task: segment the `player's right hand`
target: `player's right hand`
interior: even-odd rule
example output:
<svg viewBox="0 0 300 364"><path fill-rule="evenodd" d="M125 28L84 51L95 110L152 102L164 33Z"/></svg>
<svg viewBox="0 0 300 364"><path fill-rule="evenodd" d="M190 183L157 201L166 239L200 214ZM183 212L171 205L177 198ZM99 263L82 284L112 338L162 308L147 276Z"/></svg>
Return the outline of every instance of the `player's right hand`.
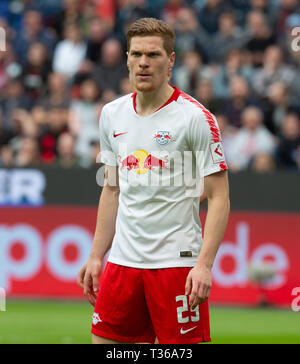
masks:
<svg viewBox="0 0 300 364"><path fill-rule="evenodd" d="M89 260L83 265L78 274L77 281L78 285L84 290L84 294L92 305L95 306L98 290L99 292L99 277L101 272L102 264L102 260L95 258L89 258Z"/></svg>

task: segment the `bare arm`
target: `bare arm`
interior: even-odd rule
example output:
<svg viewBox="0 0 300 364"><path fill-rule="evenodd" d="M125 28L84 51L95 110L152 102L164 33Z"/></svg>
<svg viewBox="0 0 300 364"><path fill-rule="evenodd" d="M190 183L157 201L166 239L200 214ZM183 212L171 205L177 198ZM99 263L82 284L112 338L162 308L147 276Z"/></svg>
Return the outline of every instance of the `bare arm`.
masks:
<svg viewBox="0 0 300 364"><path fill-rule="evenodd" d="M102 266L103 259L106 253L110 249L115 232L115 224L117 215L119 194L118 175L117 167L105 166L105 175L104 184L99 202L97 219L95 233L89 259L84 265L79 272L77 282L84 290L84 294L92 305L95 305L98 289L99 291L98 281Z"/></svg>
<svg viewBox="0 0 300 364"><path fill-rule="evenodd" d="M212 284L212 278L211 271L215 257L225 232L228 220L230 208L229 193L228 178L227 171L223 171L205 177L204 186L208 202L208 210L205 224L202 248L195 267L191 270L187 278L186 289L186 295L191 291L190 303L193 309L200 303L204 302L209 296Z"/></svg>
<svg viewBox="0 0 300 364"><path fill-rule="evenodd" d="M207 195L206 195L205 191L203 191L200 197L200 205L207 199Z"/></svg>
<svg viewBox="0 0 300 364"><path fill-rule="evenodd" d="M102 260L107 252L110 248L115 234L115 225L117 214L118 209L119 189L119 184L115 185L115 182L118 182L118 170L114 167L106 166L105 175L105 179L104 184L99 202L97 220L94 238L90 256L97 258Z"/></svg>

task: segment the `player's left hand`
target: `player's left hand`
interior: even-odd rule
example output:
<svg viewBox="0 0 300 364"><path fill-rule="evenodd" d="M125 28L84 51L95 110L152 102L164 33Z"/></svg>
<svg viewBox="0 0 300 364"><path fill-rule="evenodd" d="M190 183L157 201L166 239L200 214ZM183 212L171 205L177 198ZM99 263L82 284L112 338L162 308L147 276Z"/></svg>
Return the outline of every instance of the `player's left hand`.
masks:
<svg viewBox="0 0 300 364"><path fill-rule="evenodd" d="M190 292L190 300L189 300L191 308L195 310L196 306L204 302L208 299L212 285L212 276L211 269L205 266L194 265L196 266L191 269L188 275L186 282L185 291L185 295L188 295Z"/></svg>

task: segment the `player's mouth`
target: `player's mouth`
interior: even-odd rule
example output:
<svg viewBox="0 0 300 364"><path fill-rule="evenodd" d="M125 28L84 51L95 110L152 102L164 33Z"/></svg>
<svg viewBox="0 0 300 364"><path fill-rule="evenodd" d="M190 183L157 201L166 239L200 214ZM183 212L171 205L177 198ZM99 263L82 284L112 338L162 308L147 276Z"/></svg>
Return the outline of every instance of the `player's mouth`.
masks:
<svg viewBox="0 0 300 364"><path fill-rule="evenodd" d="M145 80L151 78L151 74L137 74L137 78L143 80Z"/></svg>

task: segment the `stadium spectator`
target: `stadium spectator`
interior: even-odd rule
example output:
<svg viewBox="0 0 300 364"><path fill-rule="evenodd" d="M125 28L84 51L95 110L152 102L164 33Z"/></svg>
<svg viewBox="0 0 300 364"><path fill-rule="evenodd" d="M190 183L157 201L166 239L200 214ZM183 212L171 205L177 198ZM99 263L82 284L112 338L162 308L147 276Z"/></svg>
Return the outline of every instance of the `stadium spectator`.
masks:
<svg viewBox="0 0 300 364"><path fill-rule="evenodd" d="M75 140L73 136L69 133L68 132L64 132L58 137L57 142L57 156L56 165L60 166L64 168L69 168L74 167L79 165L79 162L75 152Z"/></svg>
<svg viewBox="0 0 300 364"><path fill-rule="evenodd" d="M23 66L26 62L28 50L32 44L36 42L43 43L49 52L50 56L52 56L56 41L56 38L53 32L49 29L43 26L42 15L39 11L33 10L29 10L24 14L23 25L21 31L17 35L14 41L14 48L20 62Z"/></svg>
<svg viewBox="0 0 300 364"><path fill-rule="evenodd" d="M102 93L100 102L101 101L104 105L105 104L112 101L116 99L118 95L117 94L114 90L110 89L105 89Z"/></svg>
<svg viewBox="0 0 300 364"><path fill-rule="evenodd" d="M200 25L196 15L192 9L187 7L183 7L178 10L177 19L174 27L176 35L175 45L176 57L176 64L180 65L186 53L195 51L202 55L204 61L206 61L210 50L210 44L208 36L206 32Z"/></svg>
<svg viewBox="0 0 300 364"><path fill-rule="evenodd" d="M38 134L40 135L45 129L47 125L47 111L49 110L46 110L42 107L38 105L32 108L31 113L32 119L34 123L38 129Z"/></svg>
<svg viewBox="0 0 300 364"><path fill-rule="evenodd" d="M209 68L203 65L203 60L201 56L198 52L194 51L189 51L185 53L183 60L183 64L175 69L173 77L176 85L183 91L193 96L195 92L197 85L202 79L207 78L209 79L212 78L212 73Z"/></svg>
<svg viewBox="0 0 300 364"><path fill-rule="evenodd" d="M14 155L12 147L10 145L6 144L7 145L2 145L0 149L0 168L8 168L13 166L14 164Z"/></svg>
<svg viewBox="0 0 300 364"><path fill-rule="evenodd" d="M25 137L21 140L20 147L20 148L17 153L15 163L17 167L31 167L35 166L35 167L39 166L40 162L40 158L38 141L34 138L29 137Z"/></svg>
<svg viewBox="0 0 300 364"><path fill-rule="evenodd" d="M257 11L263 13L266 18L268 23L271 27L272 28L274 28L277 18L276 20L276 15L278 11L277 8L276 4L274 4L274 1L264 0L250 0L251 6L251 10L253 11Z"/></svg>
<svg viewBox="0 0 300 364"><path fill-rule="evenodd" d="M260 106L259 101L252 96L250 87L246 79L241 76L235 76L230 80L229 87L230 92L229 97L224 105L224 111L230 121L231 125L239 128L241 125L241 115L245 108L251 105Z"/></svg>
<svg viewBox="0 0 300 364"><path fill-rule="evenodd" d="M116 5L114 0L108 0L104 1L94 1L95 4L97 17L101 18L103 20L107 23L109 24L110 29L112 29L115 23L116 13ZM87 0L91 3L93 1Z"/></svg>
<svg viewBox="0 0 300 364"><path fill-rule="evenodd" d="M251 106L245 109L242 114L242 126L233 139L229 154L230 162L229 166L233 171L246 170L252 158L259 152L265 152L272 153L275 147L275 143L272 135L263 125L263 113L257 107Z"/></svg>
<svg viewBox="0 0 300 364"><path fill-rule="evenodd" d="M20 65L16 62L16 59L11 43L6 42L6 51L0 51L0 96L2 92L5 94L5 87L6 87L8 83L10 78L13 78L21 75L22 69Z"/></svg>
<svg viewBox="0 0 300 364"><path fill-rule="evenodd" d="M267 96L270 87L273 82L279 81L283 82L287 85L291 84L295 76L295 72L290 66L286 65L283 61L283 57L281 49L278 46L274 45L267 48L264 54L263 61L263 67L257 70L253 80L253 87L257 94L263 98Z"/></svg>
<svg viewBox="0 0 300 364"><path fill-rule="evenodd" d="M31 113L24 109L19 108L13 110L12 117L13 129L15 133L16 137L16 140L20 140L20 138L24 137L37 138L39 130L38 131L38 126L35 124Z"/></svg>
<svg viewBox="0 0 300 364"><path fill-rule="evenodd" d="M53 58L53 70L58 73L62 74L69 78L73 77L79 69L81 64L85 57L86 51L86 44L84 40L83 42L82 35L80 29L76 23L70 23L65 26L64 33L64 39L60 42L56 46Z"/></svg>
<svg viewBox="0 0 300 364"><path fill-rule="evenodd" d="M0 106L0 167L5 167L12 166L14 161L13 158L13 151L10 145L9 144L10 140L13 138L14 134L10 131L9 131L1 126L3 125L2 110Z"/></svg>
<svg viewBox="0 0 300 364"><path fill-rule="evenodd" d="M55 29L57 36L59 40L62 40L64 36L64 25L67 24L75 23L77 24L81 24L82 20L82 16L81 7L82 2L79 0L62 0L62 7L60 11L55 17L53 23L53 29Z"/></svg>
<svg viewBox="0 0 300 364"><path fill-rule="evenodd" d="M99 90L103 91L105 89L112 89L118 94L120 93L120 89L119 84L120 80L128 76L128 72L123 56L121 43L116 39L109 39L104 42L102 47L101 58L101 62L94 70L92 77L96 82L98 86Z"/></svg>
<svg viewBox="0 0 300 364"><path fill-rule="evenodd" d="M218 27L219 19L226 7L225 2L224 2L220 0L206 0L206 2L204 6L200 11L198 15L199 22L203 27L208 34L211 35L217 32L218 31Z"/></svg>
<svg viewBox="0 0 300 364"><path fill-rule="evenodd" d="M44 164L51 164L56 161L57 151L57 141L59 136L63 133L68 131L67 120L67 112L63 109L58 108L54 108L49 110L46 114L46 122L42 129L41 135L39 139L40 150L41 154L41 159Z"/></svg>
<svg viewBox="0 0 300 364"><path fill-rule="evenodd" d="M87 45L85 58L81 63L75 83L80 83L85 77L90 76L94 69L96 65L101 62L101 56L103 43L109 38L110 34L110 27L108 23L97 17L93 16L88 23L87 28L86 43Z"/></svg>
<svg viewBox="0 0 300 364"><path fill-rule="evenodd" d="M272 84L269 88L266 102L264 107L265 115L265 119L264 123L267 128L274 134L279 134L282 122L285 116L289 111L292 107L290 100L290 96L289 89L283 82L277 81Z"/></svg>
<svg viewBox="0 0 300 364"><path fill-rule="evenodd" d="M133 89L131 83L129 79L129 77L126 77L120 80L120 95L123 96L133 92Z"/></svg>
<svg viewBox="0 0 300 364"><path fill-rule="evenodd" d="M251 160L250 167L251 171L252 171L256 173L260 173L264 174L265 173L269 173L274 171L276 167L275 161L272 155L272 154L265 152L260 152L254 155L252 162Z"/></svg>
<svg viewBox="0 0 300 364"><path fill-rule="evenodd" d="M43 95L48 75L51 69L51 65L50 61L48 57L47 50L43 43L32 43L28 50L27 57L27 61L24 67L22 77L25 89L32 100L32 102L37 102L41 97Z"/></svg>
<svg viewBox="0 0 300 364"><path fill-rule="evenodd" d="M214 36L212 41L212 45L210 54L210 58L212 62L223 63L225 60L227 55L231 50L243 47L247 40L247 34L236 24L236 20L233 11L227 11L222 13L219 19L219 25L218 32Z"/></svg>
<svg viewBox="0 0 300 364"><path fill-rule="evenodd" d="M71 102L69 121L69 128L71 132L76 138L76 152L79 156L82 163L89 162L91 153L91 143L98 138L98 122L99 118L98 111L99 91L97 85L93 79L87 79L80 85L80 98Z"/></svg>
<svg viewBox="0 0 300 364"><path fill-rule="evenodd" d="M167 0L163 8L161 16L162 16L162 19L172 26L174 29L178 20L180 10L184 7L185 0Z"/></svg>
<svg viewBox="0 0 300 364"><path fill-rule="evenodd" d="M300 11L300 5L298 0L280 0L280 4L279 8L277 12L277 20L275 28L275 31L277 36L284 32L284 29L286 25L286 21L289 16L295 13L299 13Z"/></svg>
<svg viewBox="0 0 300 364"><path fill-rule="evenodd" d="M31 143L30 141L23 143L23 141L30 140L34 141L38 144L37 140L38 136L38 129L34 122L30 112L23 109L18 108L13 110L12 115L12 129L9 136L7 145L11 148L13 152L14 158L13 162L15 166L26 166L31 163L30 150L34 149L30 147L36 143Z"/></svg>
<svg viewBox="0 0 300 364"><path fill-rule="evenodd" d="M101 51L103 44L107 37L109 33L109 28L106 22L101 19L95 16L89 23L88 31L87 42L86 61L87 60L95 64L101 61Z"/></svg>
<svg viewBox="0 0 300 364"><path fill-rule="evenodd" d="M13 136L12 130L10 130L8 129L3 126L3 111L0 104L0 149L1 147L1 146L7 144L9 141Z"/></svg>
<svg viewBox="0 0 300 364"><path fill-rule="evenodd" d="M164 7L166 2L166 0L146 0L147 2L147 6L150 16L157 18L160 18Z"/></svg>
<svg viewBox="0 0 300 364"><path fill-rule="evenodd" d="M116 35L124 38L125 33L126 35L126 30L130 23L134 21L139 18L147 17L151 14L148 11L146 0L116 0L116 12L115 31Z"/></svg>
<svg viewBox="0 0 300 364"><path fill-rule="evenodd" d="M278 146L276 150L276 159L279 167L285 169L296 170L300 170L300 119L298 114L294 113L290 113L285 116L282 125L281 130L280 141Z"/></svg>
<svg viewBox="0 0 300 364"><path fill-rule="evenodd" d="M216 74L213 78L213 85L214 93L215 97L219 98L224 99L228 98L230 91L230 82L232 78L236 76L240 76L246 79L249 83L253 75L253 67L243 64L242 55L241 51L238 49L233 49L227 54L225 63L220 65Z"/></svg>
<svg viewBox="0 0 300 364"><path fill-rule="evenodd" d="M250 52L252 60L252 65L255 67L260 67L263 62L263 55L266 48L271 45L275 44L276 41L271 29L268 24L265 16L262 12L256 11L252 11L248 14L247 21L247 25L249 33L250 38L246 45L246 49Z"/></svg>
<svg viewBox="0 0 300 364"><path fill-rule="evenodd" d="M224 104L222 100L215 97L214 98L212 81L210 79L206 79L204 78L196 85L195 98L208 109L214 114L219 113L223 110Z"/></svg>
<svg viewBox="0 0 300 364"><path fill-rule="evenodd" d="M10 79L7 85L6 91L4 96L0 102L2 108L3 118L3 128L8 129L12 129L12 116L15 109L20 108L28 110L32 107L32 103L28 95L24 89L23 82L19 79Z"/></svg>
<svg viewBox="0 0 300 364"><path fill-rule="evenodd" d="M39 101L39 106L43 107L46 111L52 108L59 108L68 109L70 104L70 97L66 83L66 77L62 74L53 72L49 74L48 79L46 93L44 97Z"/></svg>
<svg viewBox="0 0 300 364"><path fill-rule="evenodd" d="M290 86L291 97L291 101L297 108L299 112L300 109L300 97L299 99L300 91L300 52L298 51L299 52L294 52L295 54L295 66L296 66L295 70L295 74Z"/></svg>

